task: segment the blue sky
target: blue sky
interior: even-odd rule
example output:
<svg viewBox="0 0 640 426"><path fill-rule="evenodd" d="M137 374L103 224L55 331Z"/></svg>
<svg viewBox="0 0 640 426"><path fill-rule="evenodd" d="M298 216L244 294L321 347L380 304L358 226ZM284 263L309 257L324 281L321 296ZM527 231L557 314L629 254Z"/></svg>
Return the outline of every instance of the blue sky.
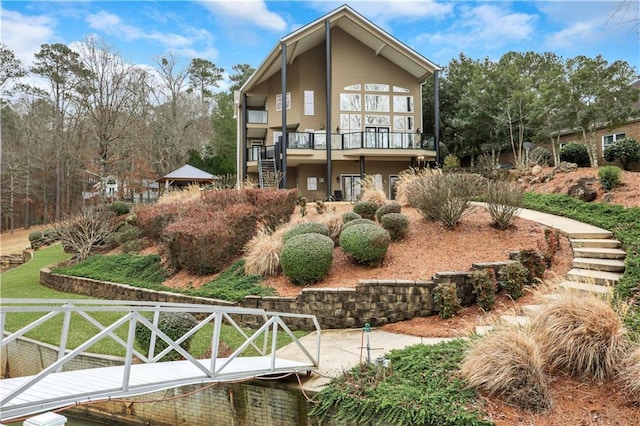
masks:
<svg viewBox="0 0 640 426"><path fill-rule="evenodd" d="M171 52L186 63L192 57L204 58L229 71L234 64L243 63L257 66L282 36L314 20L344 3L331 1L274 1L252 0L200 1L25 1L3 0L0 6L1 20L1 40L27 65L43 43L61 43L72 46L91 34L101 37L128 61L137 64L153 64L153 58ZM609 61L623 59L640 71L640 48L637 0L583 1L456 1L416 0L410 1L368 0L345 2L357 11L435 63L445 66L461 52L474 59L490 58L497 59L507 51L552 51L564 57L602 55Z"/></svg>

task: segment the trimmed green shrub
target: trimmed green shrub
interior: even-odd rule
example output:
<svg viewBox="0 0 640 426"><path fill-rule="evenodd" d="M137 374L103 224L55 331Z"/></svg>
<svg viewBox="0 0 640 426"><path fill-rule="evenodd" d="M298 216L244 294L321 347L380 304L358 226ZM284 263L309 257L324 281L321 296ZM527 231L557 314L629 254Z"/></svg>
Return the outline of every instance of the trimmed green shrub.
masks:
<svg viewBox="0 0 640 426"><path fill-rule="evenodd" d="M575 163L580 167L587 167L590 165L590 161L588 152L587 148L584 144L576 142L570 142L562 147L560 151L560 160L568 162Z"/></svg>
<svg viewBox="0 0 640 426"><path fill-rule="evenodd" d="M354 204L353 211L358 214L363 218L367 219L374 220L376 212L380 206L375 202L371 201L359 201Z"/></svg>
<svg viewBox="0 0 640 426"><path fill-rule="evenodd" d="M362 218L358 218L360 219L356 219L346 222L343 227L343 231L349 227L356 225L363 224L368 224L375 225L375 223L373 220Z"/></svg>
<svg viewBox="0 0 640 426"><path fill-rule="evenodd" d="M305 222L297 225L288 231L283 235L283 241L286 242L293 237L304 234L315 233L324 235L329 237L329 229L327 225L321 223L315 222Z"/></svg>
<svg viewBox="0 0 640 426"><path fill-rule="evenodd" d="M460 299L457 294L457 287L455 283L451 282L438 284L434 289L433 296L435 308L439 311L439 316L443 319L449 319L456 315L462 308Z"/></svg>
<svg viewBox="0 0 640 426"><path fill-rule="evenodd" d="M340 245L345 253L347 253L352 259L358 263L373 265L377 265L381 263L387 251L391 238L389 232L376 224L356 224L345 228L340 236Z"/></svg>
<svg viewBox="0 0 640 426"><path fill-rule="evenodd" d="M500 285L511 298L515 300L523 296L525 286L529 279L529 272L521 263L516 261L501 268L499 273L500 281Z"/></svg>
<svg viewBox="0 0 640 426"><path fill-rule="evenodd" d="M334 242L327 236L316 233L309 233L295 236L289 239L284 245L280 255L281 267L284 274L287 277L295 284L303 285L312 284L322 280L328 274L332 264L333 258L333 254Z"/></svg>
<svg viewBox="0 0 640 426"><path fill-rule="evenodd" d="M471 274L470 281L473 288L473 292L476 296L476 302L483 310L488 311L493 309L495 302L495 294L497 290L497 286L494 277L494 273L492 269L488 270L479 270L475 271Z"/></svg>
<svg viewBox="0 0 640 426"><path fill-rule="evenodd" d="M44 239L43 238L43 233L40 231L32 231L28 236L29 241L32 242L36 241Z"/></svg>
<svg viewBox="0 0 640 426"><path fill-rule="evenodd" d="M619 140L618 140L613 143L606 146L603 152L603 155L606 160L610 162L618 160L622 166L624 170L629 170L631 164L640 161L640 143L634 139L630 138L624 138Z"/></svg>
<svg viewBox="0 0 640 426"><path fill-rule="evenodd" d="M362 219L362 217L358 214L352 211L348 212L346 212L341 215L342 219L345 224L351 221L358 219Z"/></svg>
<svg viewBox="0 0 640 426"><path fill-rule="evenodd" d="M386 214L393 213L401 213L401 206L399 203L395 202L388 202L379 207L375 215L378 222L381 222L381 218Z"/></svg>
<svg viewBox="0 0 640 426"><path fill-rule="evenodd" d="M114 213L118 216L129 214L130 210L130 206L126 202L116 201L109 204L108 208Z"/></svg>
<svg viewBox="0 0 640 426"><path fill-rule="evenodd" d="M157 327L170 338L174 341L177 340L193 328L198 325L198 322L192 314L185 312L162 312L159 317ZM138 322L135 329L135 336L136 342L142 347L142 353L148 353L151 340L152 331L145 325ZM156 335L154 357L169 346L163 339ZM173 349L160 360L162 361L172 361L182 357L178 352ZM179 345L188 352L189 351L192 335Z"/></svg>
<svg viewBox="0 0 640 426"><path fill-rule="evenodd" d="M443 158L445 159L444 160L443 165L443 169L448 170L453 170L458 169L461 167L461 163L459 158L456 155L450 154Z"/></svg>
<svg viewBox="0 0 640 426"><path fill-rule="evenodd" d="M608 191L614 188L620 182L621 170L618 166L605 166L600 168L598 172L598 177L604 190Z"/></svg>
<svg viewBox="0 0 640 426"><path fill-rule="evenodd" d="M389 213L381 216L381 225L384 229L388 231L391 237L392 241L402 240L407 234L409 229L409 221L408 217L402 214L398 213Z"/></svg>

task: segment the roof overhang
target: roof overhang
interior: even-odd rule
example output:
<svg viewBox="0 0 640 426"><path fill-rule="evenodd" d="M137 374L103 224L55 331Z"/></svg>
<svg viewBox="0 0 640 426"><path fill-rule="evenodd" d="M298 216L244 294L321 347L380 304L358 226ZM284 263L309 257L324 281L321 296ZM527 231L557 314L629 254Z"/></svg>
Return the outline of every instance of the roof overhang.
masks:
<svg viewBox="0 0 640 426"><path fill-rule="evenodd" d="M424 57L380 28L345 4L339 8L282 38L252 75L242 87L240 91L245 92L267 80L282 69L282 46L286 45L288 65L293 63L297 57L324 42L325 38L325 21L329 21L332 28L338 27L374 51L376 55L382 56L414 76L420 82L424 81L436 71L440 70L439 66Z"/></svg>

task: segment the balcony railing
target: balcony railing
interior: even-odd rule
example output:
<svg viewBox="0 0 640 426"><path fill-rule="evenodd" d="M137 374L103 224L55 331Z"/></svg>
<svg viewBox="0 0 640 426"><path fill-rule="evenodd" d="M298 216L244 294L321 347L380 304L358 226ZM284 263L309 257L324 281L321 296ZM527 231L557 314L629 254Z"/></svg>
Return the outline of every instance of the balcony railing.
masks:
<svg viewBox="0 0 640 426"><path fill-rule="evenodd" d="M431 135L408 132L353 132L349 133L331 133L331 145L333 150L376 149L386 149L390 150L399 149L435 150ZM288 136L287 150L301 149L320 150L326 150L326 133L310 133L290 132ZM247 149L247 161L258 161L258 158L273 158L275 154L274 146L254 146Z"/></svg>

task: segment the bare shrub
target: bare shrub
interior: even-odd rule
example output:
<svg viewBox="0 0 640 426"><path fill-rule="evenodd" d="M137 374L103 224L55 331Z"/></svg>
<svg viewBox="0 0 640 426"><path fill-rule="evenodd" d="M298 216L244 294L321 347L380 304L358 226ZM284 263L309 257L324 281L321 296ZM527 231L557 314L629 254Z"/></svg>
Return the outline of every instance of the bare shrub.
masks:
<svg viewBox="0 0 640 426"><path fill-rule="evenodd" d="M487 205L487 209L492 219L492 226L498 229L503 230L508 229L511 225L516 214L523 205L524 199L524 193L521 188L511 183L500 181L489 181L487 185L486 199Z"/></svg>
<svg viewBox="0 0 640 426"><path fill-rule="evenodd" d="M592 296L565 296L544 306L541 311L533 320L531 326L532 334L539 346L547 368L551 371L564 371L578 378L589 378L597 380L603 380L613 376L622 359L627 344L626 333L621 319L607 302Z"/></svg>
<svg viewBox="0 0 640 426"><path fill-rule="evenodd" d="M78 214L73 215L62 223L57 229L58 237L66 251L72 254L70 261L73 263L82 261L89 257L92 251L112 240L116 230L116 226L112 221L114 214L104 206L97 206L93 207L83 207Z"/></svg>
<svg viewBox="0 0 640 426"><path fill-rule="evenodd" d="M426 168L422 169L414 168L409 168L399 174L398 178L395 183L396 195L396 201L400 204L405 206L407 205L411 205L410 199L415 190L412 186L415 185L415 181L424 177L430 176L433 174L442 174L442 169L436 169Z"/></svg>
<svg viewBox="0 0 640 426"><path fill-rule="evenodd" d="M619 377L625 387L629 399L640 404L640 345L636 345L626 356L623 362Z"/></svg>
<svg viewBox="0 0 640 426"><path fill-rule="evenodd" d="M410 183L407 191L409 204L419 210L421 214L430 220L438 221L449 227L454 227L470 210L473 197L479 193L482 185L483 178L477 175L456 173L447 173L445 174L433 174L419 176Z"/></svg>
<svg viewBox="0 0 640 426"><path fill-rule="evenodd" d="M474 387L491 396L500 398L521 408L536 411L543 411L549 409L552 405L547 378L544 373L543 366L543 359L540 355L536 346L536 342L522 330L514 329L503 329L494 332L476 341L464 359L461 365L461 372L468 385Z"/></svg>

